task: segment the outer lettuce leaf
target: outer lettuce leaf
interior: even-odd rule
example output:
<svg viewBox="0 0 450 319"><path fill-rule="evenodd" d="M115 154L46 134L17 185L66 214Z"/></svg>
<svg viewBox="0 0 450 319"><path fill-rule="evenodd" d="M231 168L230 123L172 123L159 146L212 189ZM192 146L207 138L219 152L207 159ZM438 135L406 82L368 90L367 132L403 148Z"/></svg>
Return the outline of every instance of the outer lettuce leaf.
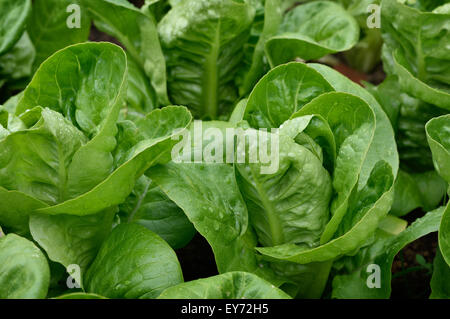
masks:
<svg viewBox="0 0 450 319"><path fill-rule="evenodd" d="M70 293L58 296L52 299L108 299L104 297L96 294L90 293L84 293L80 292L78 293Z"/></svg>
<svg viewBox="0 0 450 319"><path fill-rule="evenodd" d="M438 207L447 191L447 183L434 171L430 171L423 173L410 174L400 169L395 185L395 194L394 201L390 213L397 216L403 216L417 208L421 208L425 211L430 211Z"/></svg>
<svg viewBox="0 0 450 319"><path fill-rule="evenodd" d="M430 285L431 285L432 292L430 296L431 299L450 299L450 284L449 286L450 278L450 267L443 258L441 253L438 248L433 264L433 273Z"/></svg>
<svg viewBox="0 0 450 319"><path fill-rule="evenodd" d="M33 72L37 69L42 62L55 52L69 45L87 41L90 31L91 22L89 17L82 4L83 0L33 0L32 12L30 18L27 22L27 31L36 50L36 57L33 64ZM71 13L66 10L71 4L80 6L80 28L69 28L68 24L68 19Z"/></svg>
<svg viewBox="0 0 450 319"><path fill-rule="evenodd" d="M239 86L239 92L241 96L243 96L250 92L253 87L269 68L265 55L265 45L268 39L277 32L283 16L283 11L281 7L283 0L268 0L264 1L264 5L257 0L255 5L256 9L256 14L252 29L251 36L247 45L246 53L244 57L248 66L240 71L242 78L236 81Z"/></svg>
<svg viewBox="0 0 450 319"><path fill-rule="evenodd" d="M430 233L438 230L441 218L446 208L442 207L438 209L428 213L423 217L417 220L405 230L398 235L394 235L387 233L381 229L376 232L373 243L362 249L353 257L348 257L351 267L335 277L333 281L333 287L332 298L389 298L391 291L391 270L393 259L402 248L417 239ZM380 267L381 283L381 288L369 288L366 283L368 277L371 273L367 271L367 266L374 263Z"/></svg>
<svg viewBox="0 0 450 319"><path fill-rule="evenodd" d="M427 133L427 137L433 156L433 160L435 167L436 171L450 184L450 113L433 119L428 122L425 127Z"/></svg>
<svg viewBox="0 0 450 319"><path fill-rule="evenodd" d="M30 241L14 234L10 234L0 238L0 298L5 299L17 299L40 298L46 298L50 277L50 270L46 258L42 252Z"/></svg>
<svg viewBox="0 0 450 319"><path fill-rule="evenodd" d="M50 260L60 263L65 267L75 264L80 267L82 277L90 264L96 256L100 246L110 232L113 226L113 219L116 209L114 208L102 211L96 214L86 216L60 215L53 216L42 214L32 214L30 218L29 225L30 231L33 238L46 252Z"/></svg>
<svg viewBox="0 0 450 319"><path fill-rule="evenodd" d="M24 30L26 21L31 11L31 0L6 0L1 2L0 7L0 56L12 48L22 35Z"/></svg>
<svg viewBox="0 0 450 319"><path fill-rule="evenodd" d="M400 115L399 116L402 105L402 102L400 98L403 95L408 95L404 94L398 95L399 86L397 77L388 75L383 82L378 85L377 86L373 84L368 82L364 82L364 86L376 99L381 106L388 117L396 134L398 129L397 125Z"/></svg>
<svg viewBox="0 0 450 319"><path fill-rule="evenodd" d="M165 241L155 234L141 225L133 224L124 224L116 227L103 244L95 260L86 275L84 283L87 291L111 298L120 298L145 299L158 297L164 289L183 282L181 268L175 253Z"/></svg>
<svg viewBox="0 0 450 319"><path fill-rule="evenodd" d="M159 23L158 28L162 46L166 56L168 75L168 84L169 96L173 103L189 106L195 117L202 118L216 119L221 115L228 116L231 106L238 97L237 88L234 83L234 78L240 66L244 46L247 42L255 13L254 9L250 4L231 0L190 0L181 2L172 8L168 13Z"/></svg>
<svg viewBox="0 0 450 319"><path fill-rule="evenodd" d="M341 5L328 1L315 1L307 4L300 5L289 11L285 16L281 24L277 35L269 39L266 44L266 50L269 61L271 65L277 65L291 61L297 58L304 60L311 60L320 58L328 54L349 50L359 41L359 27L357 22L350 13L345 10Z"/></svg>
<svg viewBox="0 0 450 319"><path fill-rule="evenodd" d="M141 11L125 0L102 0L98 1L86 1L85 4L89 12L93 17L95 25L101 30L117 38L125 47L129 55L150 80L158 98L158 104L165 105L169 104L166 85L166 66L158 37L156 26L156 22L151 14L147 14ZM133 96L129 96L129 100L133 100Z"/></svg>
<svg viewBox="0 0 450 319"><path fill-rule="evenodd" d="M446 180L447 184L450 184L450 114L430 120L426 125L427 136L433 155L433 159L437 172ZM439 245L444 259L450 266L450 204L448 204L448 208L443 217L442 220L439 232ZM448 195L450 195L450 186L448 189Z"/></svg>
<svg viewBox="0 0 450 319"><path fill-rule="evenodd" d="M161 299L290 299L290 296L285 293L266 281L252 274L243 272L229 272L224 274L188 282L166 289L158 298Z"/></svg>
<svg viewBox="0 0 450 319"><path fill-rule="evenodd" d="M233 168L226 164L169 163L163 166L156 166L147 171L146 175L152 178L168 196L174 202L181 208L200 234L205 237L213 249L219 273L223 273L231 271L244 271L254 273L278 286L285 280L276 277L266 263L258 260L254 250L256 240L252 229L248 227L248 213L235 179Z"/></svg>
<svg viewBox="0 0 450 319"><path fill-rule="evenodd" d="M450 264L450 210L448 207L447 209L442 218L441 225L439 231L439 246L443 256L443 257L449 266ZM450 207L450 204L447 204L447 206Z"/></svg>
<svg viewBox="0 0 450 319"><path fill-rule="evenodd" d="M0 186L0 223L4 228L4 229L21 235L25 235L29 234L29 215L31 211L48 206L47 204L23 193L16 191L10 191Z"/></svg>
<svg viewBox="0 0 450 319"><path fill-rule="evenodd" d="M192 239L196 232L195 229L182 210L164 194L160 188L146 176L142 176L137 182L133 191L124 203L120 205L120 212L121 222L132 222L141 224L161 237L174 249L182 248Z"/></svg>

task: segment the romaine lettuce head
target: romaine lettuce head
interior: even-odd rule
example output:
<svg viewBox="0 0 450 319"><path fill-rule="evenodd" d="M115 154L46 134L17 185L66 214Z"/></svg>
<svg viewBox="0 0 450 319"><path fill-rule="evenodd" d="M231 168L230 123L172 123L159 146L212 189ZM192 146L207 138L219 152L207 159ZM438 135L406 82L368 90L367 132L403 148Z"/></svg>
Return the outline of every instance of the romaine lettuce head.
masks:
<svg viewBox="0 0 450 319"><path fill-rule="evenodd" d="M259 144L240 149L236 146L234 165L214 163L171 163L153 167L145 173L183 210L198 232L208 240L214 251L219 272L244 271L255 273L299 297L317 297L322 294L333 261L347 254L354 254L376 230L380 221L386 216L392 204L394 179L398 169L398 158L393 131L388 118L372 95L328 67L312 64L290 63L274 68L259 81L248 98L237 105L232 117L233 122L219 122L214 125L222 130L228 127L238 127L249 133L257 133L264 128L272 138L258 140ZM276 135L279 143L278 164L273 172L263 171L270 163L238 161L237 157L243 152L249 157L260 148L270 149Z"/></svg>

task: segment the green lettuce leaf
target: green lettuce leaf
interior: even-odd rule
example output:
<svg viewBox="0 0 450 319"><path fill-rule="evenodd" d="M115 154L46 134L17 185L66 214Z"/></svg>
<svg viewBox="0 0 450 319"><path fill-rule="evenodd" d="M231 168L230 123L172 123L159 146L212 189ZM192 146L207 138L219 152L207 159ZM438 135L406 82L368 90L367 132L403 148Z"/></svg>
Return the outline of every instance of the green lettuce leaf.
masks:
<svg viewBox="0 0 450 319"><path fill-rule="evenodd" d="M158 24L158 29L167 64L169 96L173 103L187 106L197 118L217 119L221 115L228 116L232 105L238 97L237 87L234 82L234 78L240 66L243 53L243 48L247 41L255 13L254 9L250 4L231 0L191 0L181 2L172 8Z"/></svg>
<svg viewBox="0 0 450 319"><path fill-rule="evenodd" d="M120 205L120 214L121 222L132 222L141 224L161 237L174 249L181 248L188 244L195 234L195 229L182 210L172 201L168 198L165 194L152 180L143 175L137 182L133 191L123 204Z"/></svg>
<svg viewBox="0 0 450 319"><path fill-rule="evenodd" d="M0 238L0 298L5 299L18 299L41 298L46 298L50 277L50 270L46 258L39 248L38 248L30 241L14 234L10 234Z"/></svg>
<svg viewBox="0 0 450 319"><path fill-rule="evenodd" d="M86 1L85 5L90 15L92 15L96 27L102 31L114 37L122 43L126 49L128 54L135 62L150 81L152 86L155 91L158 98L158 105L168 105L169 101L167 96L166 77L166 66L158 37L156 22L152 15L139 10L126 0L101 0L99 1ZM133 101L133 96L129 96L129 100Z"/></svg>
<svg viewBox="0 0 450 319"><path fill-rule="evenodd" d="M72 44L84 42L88 40L91 22L87 13L84 9L82 0L34 0L31 14L27 24L27 31L36 50L36 56L33 66L34 71L38 68L40 64L57 51ZM69 29L69 22L73 22L69 16L74 13L79 13L79 24ZM75 11L70 11L70 5L75 5L79 7L79 12Z"/></svg>
<svg viewBox="0 0 450 319"><path fill-rule="evenodd" d="M110 298L123 298L142 299L157 298L164 289L184 282L180 266L175 253L165 241L155 234L141 225L133 224L123 224L116 227L103 244L96 258L87 273L84 280L86 291Z"/></svg>
<svg viewBox="0 0 450 319"><path fill-rule="evenodd" d="M276 36L270 38L266 43L266 51L270 64L273 66L295 60L297 58L307 61L317 59L329 54L348 50L354 46L359 40L359 27L357 22L349 12L348 12L340 5L330 1L316 1L297 6L288 12L285 16Z"/></svg>
<svg viewBox="0 0 450 319"><path fill-rule="evenodd" d="M6 0L1 2L0 7L0 56L12 48L22 35L24 30L26 21L31 11L31 0Z"/></svg>
<svg viewBox="0 0 450 319"><path fill-rule="evenodd" d="M252 274L243 272L229 272L224 274L188 282L171 287L165 290L158 298L161 299L290 299L290 296L285 293L266 281Z"/></svg>
<svg viewBox="0 0 450 319"><path fill-rule="evenodd" d="M332 298L389 298L391 293L391 269L394 258L402 248L415 240L432 232L436 232L439 228L440 221L446 207L442 207L428 213L423 217L417 220L403 231L396 235L387 232L381 229L378 230L372 243L360 250L355 256L347 257L347 264L351 265L339 273L333 280L333 287ZM379 268L380 282L380 286L375 288L370 288L367 283L370 279L371 271L368 265L377 265Z"/></svg>

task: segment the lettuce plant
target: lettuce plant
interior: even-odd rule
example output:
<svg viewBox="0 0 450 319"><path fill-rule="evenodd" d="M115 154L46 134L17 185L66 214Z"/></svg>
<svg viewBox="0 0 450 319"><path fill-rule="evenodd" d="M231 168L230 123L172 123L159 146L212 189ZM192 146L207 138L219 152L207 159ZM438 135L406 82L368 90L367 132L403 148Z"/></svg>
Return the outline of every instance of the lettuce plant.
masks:
<svg viewBox="0 0 450 319"><path fill-rule="evenodd" d="M140 121L117 123L119 112L123 104L127 81L127 61L125 53L117 46L106 43L87 43L69 47L56 53L42 64L16 104L13 112L2 111L1 134L0 203L0 222L4 230L33 238L46 252L50 259L63 265L78 264L83 269L88 266L96 255L100 245L112 229L114 216L118 205L123 202L132 190L137 179L149 166L169 161L171 146L176 142L171 139L174 129L187 127L192 117L184 107L169 107L150 113ZM133 128L133 140L125 138L118 131L125 126Z"/></svg>
<svg viewBox="0 0 450 319"><path fill-rule="evenodd" d="M249 130L260 128L280 128L280 167L274 174L260 175L260 164L235 164L234 168L226 164L206 164L172 163L152 168L145 173L159 185L169 198L182 208L199 233L208 240L214 251L219 272L238 271L252 272L288 290L292 295L300 297L320 297L328 278L333 261L360 248L368 237L376 231L379 222L387 215L393 199L393 185L398 165L393 131L385 114L374 98L361 88L330 69L319 65L307 65L300 63L290 63L273 69L256 85L249 97L235 112L244 120ZM211 192L220 188L223 192Z"/></svg>

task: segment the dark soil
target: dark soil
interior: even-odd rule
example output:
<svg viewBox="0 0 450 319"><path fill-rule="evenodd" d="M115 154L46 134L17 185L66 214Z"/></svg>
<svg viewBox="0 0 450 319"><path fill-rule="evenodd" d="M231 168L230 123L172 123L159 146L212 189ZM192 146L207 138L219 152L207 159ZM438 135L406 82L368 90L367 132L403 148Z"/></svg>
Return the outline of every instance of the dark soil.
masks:
<svg viewBox="0 0 450 319"><path fill-rule="evenodd" d="M177 250L176 252L182 268L185 281L188 281L203 278L213 276L218 274L213 252L210 246L204 237L197 233L189 244L185 247Z"/></svg>
<svg viewBox="0 0 450 319"><path fill-rule="evenodd" d="M431 273L432 268L428 269L418 263L416 259L418 255L422 256L425 260L428 266L432 267L434 257L436 253L437 243L437 233L432 233L417 240L405 247L396 257L392 266L393 277L392 282L392 291L391 298L394 299L402 298L415 299L425 299L429 298L431 291L430 287Z"/></svg>
<svg viewBox="0 0 450 319"><path fill-rule="evenodd" d="M419 299L427 299L431 292L430 287L431 273L431 269L438 244L438 240L437 231L421 238L404 247L395 258L392 267L393 276L392 283L392 291L391 298L396 299L400 298ZM404 217L410 224L425 214L421 209L417 209ZM416 260L421 256L425 261L425 267Z"/></svg>

